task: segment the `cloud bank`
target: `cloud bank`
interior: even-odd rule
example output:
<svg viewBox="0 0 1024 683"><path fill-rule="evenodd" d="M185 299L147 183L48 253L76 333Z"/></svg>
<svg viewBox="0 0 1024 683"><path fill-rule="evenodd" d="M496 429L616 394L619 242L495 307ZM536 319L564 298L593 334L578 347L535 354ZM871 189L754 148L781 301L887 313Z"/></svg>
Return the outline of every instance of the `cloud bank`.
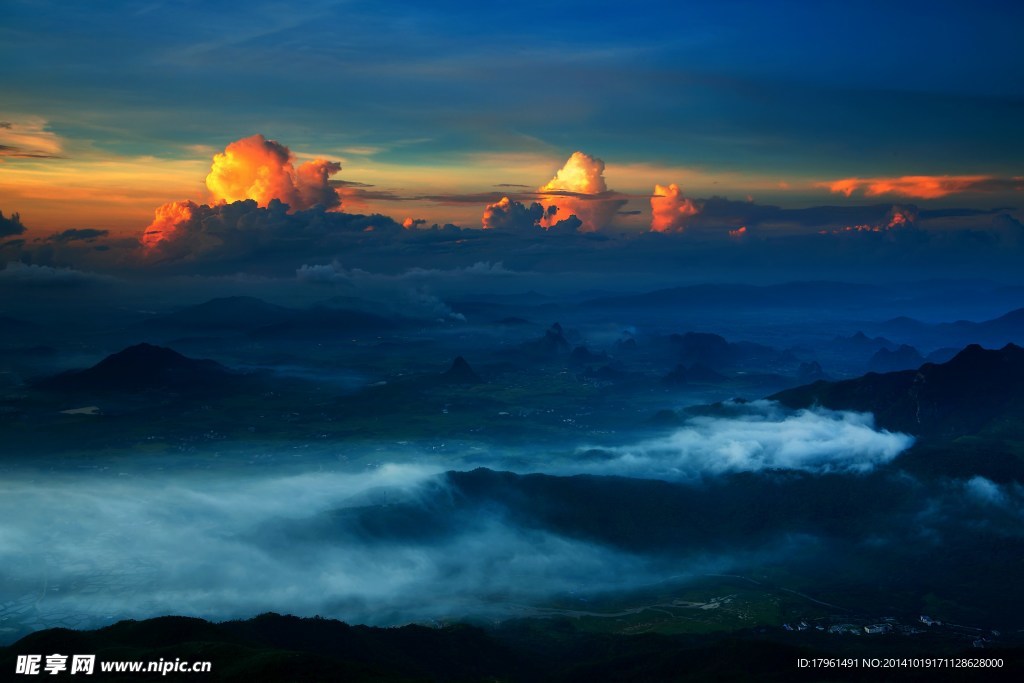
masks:
<svg viewBox="0 0 1024 683"><path fill-rule="evenodd" d="M54 267L46 265L37 265L18 262L8 262L0 272L0 281L5 283L32 286L60 287L65 286L71 287L90 284L111 283L116 282L115 278L110 276L68 268Z"/></svg>
<svg viewBox="0 0 1024 683"><path fill-rule="evenodd" d="M366 507L429 499L442 484L433 468L387 465L367 473L249 474L191 476L183 473L119 477L33 478L7 477L0 512L7 522L0 536L0 564L3 568L0 605L30 604L38 624L78 623L84 625L173 613L221 619L269 611L334 617L356 623L392 625L420 619L523 613L529 603L566 591L612 589L652 579L643 559L542 530L520 528L495 515L462 520L442 533L408 535L398 523L389 534L360 536L353 530L331 532L335 515L358 514Z"/></svg>
<svg viewBox="0 0 1024 683"><path fill-rule="evenodd" d="M1000 178L988 175L936 176L910 176L866 178L852 177L819 184L835 193L841 193L848 197L856 193L861 193L865 196L872 197L888 194L920 199L937 199L953 194L971 192L1018 191L1024 190L1024 177Z"/></svg>
<svg viewBox="0 0 1024 683"><path fill-rule="evenodd" d="M610 457L600 460L581 460L564 467L573 472L678 480L684 480L735 472L750 472L779 469L804 471L817 474L832 473L866 473L890 461L914 442L913 436L875 429L873 416L869 414L819 409L788 412L773 402L757 401L749 404L726 406L735 414L724 417L695 416L682 428L669 435L628 446L605 449Z"/></svg>

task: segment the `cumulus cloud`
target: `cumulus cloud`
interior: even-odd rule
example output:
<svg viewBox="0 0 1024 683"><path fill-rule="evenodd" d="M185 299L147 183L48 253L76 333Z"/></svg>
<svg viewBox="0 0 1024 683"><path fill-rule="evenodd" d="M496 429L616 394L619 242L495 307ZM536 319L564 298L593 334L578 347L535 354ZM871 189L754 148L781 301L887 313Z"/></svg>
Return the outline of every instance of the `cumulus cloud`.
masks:
<svg viewBox="0 0 1024 683"><path fill-rule="evenodd" d="M894 205L890 211L887 228L892 229L897 228L912 227L917 224L919 217L919 212L916 206L908 205Z"/></svg>
<svg viewBox="0 0 1024 683"><path fill-rule="evenodd" d="M864 233L869 232L879 233L916 227L920 217L920 212L916 206L910 205L893 205L882 220L871 223L862 223L844 226L830 230L824 230L818 231L822 234Z"/></svg>
<svg viewBox="0 0 1024 683"><path fill-rule="evenodd" d="M651 231L656 232L680 232L684 231L689 218L699 213L700 209L696 206L692 200L682 195L680 188L675 183L667 186L655 185L654 192L650 200L652 212Z"/></svg>
<svg viewBox="0 0 1024 683"><path fill-rule="evenodd" d="M541 222L550 211L553 216L557 211L557 207L552 206L546 209L539 203L533 202L528 206L521 202L512 200L505 196L501 200L486 207L482 219L482 228L511 231L523 231L539 227Z"/></svg>
<svg viewBox="0 0 1024 683"><path fill-rule="evenodd" d="M351 276L349 272L341 266L341 264L336 261L331 264L323 264L315 265L305 264L299 267L296 272L296 279L302 282L317 284L351 283Z"/></svg>
<svg viewBox="0 0 1024 683"><path fill-rule="evenodd" d="M366 216L327 211L323 206L317 206L303 211L291 212L288 206L274 199L265 207L259 207L254 199L214 206L198 205L192 202L172 202L159 209L155 220L143 235L142 242L146 248L145 257L147 263L183 261L203 259L208 262L239 261L276 251L279 260L294 252L297 258L307 258L312 254L341 252L365 240L381 243L405 230L390 218L378 215Z"/></svg>
<svg viewBox="0 0 1024 683"><path fill-rule="evenodd" d="M669 435L630 446L606 449L613 457L599 461L580 461L568 466L572 471L665 479L689 479L726 473L780 469L800 470L815 473L864 473L890 461L914 442L912 436L875 429L873 416L869 414L819 409L789 412L773 402L758 401L731 407L734 414L720 417L694 417L682 428Z"/></svg>
<svg viewBox="0 0 1024 683"><path fill-rule="evenodd" d="M827 187L832 193L842 193L848 197L859 192L868 197L890 194L921 199L936 199L952 194L970 192L1017 191L1024 190L1024 178L1003 179L988 175L936 176L911 176L866 178L853 177L817 184L821 187Z"/></svg>
<svg viewBox="0 0 1024 683"><path fill-rule="evenodd" d="M575 215L580 222L579 232L594 232L607 228L627 200L611 196L603 175L605 167L604 161L577 150L546 184L538 188L538 192L547 197L546 201L557 207L557 212L550 211L550 204L541 219L540 225L545 228L555 227L559 222L555 214L563 220Z"/></svg>
<svg viewBox="0 0 1024 683"><path fill-rule="evenodd" d="M994 482L982 476L976 476L964 483L964 489L969 498L977 502L997 506L1004 506L1008 504L1010 498L1003 488Z"/></svg>
<svg viewBox="0 0 1024 683"><path fill-rule="evenodd" d="M575 151L563 166L549 182L538 189L542 192L552 192L563 191L586 194L600 194L606 192L608 188L603 176L605 165L603 161L580 151Z"/></svg>
<svg viewBox="0 0 1024 683"><path fill-rule="evenodd" d="M259 134L230 143L223 152L215 155L206 184L216 201L229 202L252 199L264 208L272 200L276 199L286 204L293 210L303 210L319 205L329 209L340 205L341 197L329 181L330 177L341 170L340 163L322 159L306 162L295 168L295 157L287 147Z"/></svg>
<svg viewBox="0 0 1024 683"><path fill-rule="evenodd" d="M214 203L229 204L251 200L260 208L269 208L273 202L284 205L292 212L316 208L328 210L340 208L342 196L329 178L341 170L340 163L321 159L303 163L296 168L294 154L284 145L257 134L231 143L223 151L215 155L206 184L212 195ZM151 249L163 242L176 239L184 226L192 219L199 206L190 200L170 202L156 209L153 222L142 232L141 243L144 248Z"/></svg>
<svg viewBox="0 0 1024 683"><path fill-rule="evenodd" d="M187 223L192 217L197 205L191 201L185 200L166 203L156 209L153 221L144 230L141 239L142 245L147 248L152 248L163 242L175 239L180 227Z"/></svg>

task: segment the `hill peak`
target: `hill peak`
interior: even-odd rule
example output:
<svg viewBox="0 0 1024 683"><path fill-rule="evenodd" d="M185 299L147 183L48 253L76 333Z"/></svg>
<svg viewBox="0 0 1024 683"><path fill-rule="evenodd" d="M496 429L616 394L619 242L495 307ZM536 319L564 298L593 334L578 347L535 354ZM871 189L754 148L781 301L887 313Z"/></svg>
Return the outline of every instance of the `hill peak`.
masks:
<svg viewBox="0 0 1024 683"><path fill-rule="evenodd" d="M465 359L460 355L455 358L450 368L441 375L442 380L450 383L465 384L477 384L482 382L481 378L477 374Z"/></svg>
<svg viewBox="0 0 1024 683"><path fill-rule="evenodd" d="M113 391L135 392L153 390L168 390L191 393L217 388L236 375L214 360L189 358L170 348L146 343L139 343L112 354L90 368L61 374L43 381L38 386L45 389L109 392Z"/></svg>

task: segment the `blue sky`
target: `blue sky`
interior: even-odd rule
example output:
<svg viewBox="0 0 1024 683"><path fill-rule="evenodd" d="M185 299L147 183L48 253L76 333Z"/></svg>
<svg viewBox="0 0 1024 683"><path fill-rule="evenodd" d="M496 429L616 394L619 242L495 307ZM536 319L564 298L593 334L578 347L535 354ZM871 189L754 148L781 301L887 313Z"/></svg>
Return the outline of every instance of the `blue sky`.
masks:
<svg viewBox="0 0 1024 683"><path fill-rule="evenodd" d="M1024 97L1024 54L1017 35L1024 22L1024 9L1012 3L607 3L479 3L467 12L465 3L328 2L283 3L185 2L122 3L14 2L4 3L0 45L5 110L44 117L56 132L118 154L184 155L186 145L217 145L256 132L308 149L375 148L388 161L418 163L483 151L570 152L578 148L620 160L810 175L905 173L1013 172L1024 146L1017 129Z"/></svg>

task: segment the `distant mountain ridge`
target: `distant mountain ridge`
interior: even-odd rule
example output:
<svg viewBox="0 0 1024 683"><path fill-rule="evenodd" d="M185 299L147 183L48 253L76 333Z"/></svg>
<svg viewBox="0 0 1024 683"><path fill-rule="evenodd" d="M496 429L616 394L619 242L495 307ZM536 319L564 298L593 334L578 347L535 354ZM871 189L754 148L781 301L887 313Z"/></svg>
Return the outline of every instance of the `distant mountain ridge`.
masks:
<svg viewBox="0 0 1024 683"><path fill-rule="evenodd" d="M781 392L769 397L791 407L803 408L819 405L827 408L873 412L879 427L924 436L952 437L977 433L987 428L1020 427L1024 422L1024 348L1011 344L997 350L985 349L978 345L969 345L948 362L941 364L926 363L917 369L880 374L870 373L860 378L836 382L821 381Z"/></svg>
<svg viewBox="0 0 1024 683"><path fill-rule="evenodd" d="M1017 308L993 319L977 322L962 320L946 323L930 324L906 316L891 319L884 322L878 327L888 334L932 338L946 345L977 343L992 346L1001 346L1009 343L1018 344L1024 343L1024 308Z"/></svg>
<svg viewBox="0 0 1024 683"><path fill-rule="evenodd" d="M828 661L855 654L840 647L855 639L838 638L813 648L779 635L777 629L766 637L749 630L701 636L652 632L638 636L585 632L566 619L513 620L489 629L459 623L436 628L414 624L393 628L360 626L321 617L303 618L266 612L251 619L214 623L191 617L166 616L138 621L124 621L96 630L49 629L30 634L8 647L0 648L0 665L13 672L18 655L45 652L96 652L98 661L125 659L156 661L170 655L188 661L213 661L213 671L199 675L176 674L176 680L289 682L294 681L337 681L387 683L418 681L540 681L572 683L587 681L677 681L682 671L688 681L797 680L792 673L798 659ZM1005 659L1005 676L993 674L990 680L1013 680L1022 673L1020 646L986 649L986 657ZM903 677L899 680L934 681L955 680L929 669L926 676ZM123 674L106 680L144 680ZM835 676L829 680L863 680L854 676ZM947 650L938 649L928 653L952 656ZM963 651L959 657L977 656L977 652ZM156 673L143 679L158 680Z"/></svg>

